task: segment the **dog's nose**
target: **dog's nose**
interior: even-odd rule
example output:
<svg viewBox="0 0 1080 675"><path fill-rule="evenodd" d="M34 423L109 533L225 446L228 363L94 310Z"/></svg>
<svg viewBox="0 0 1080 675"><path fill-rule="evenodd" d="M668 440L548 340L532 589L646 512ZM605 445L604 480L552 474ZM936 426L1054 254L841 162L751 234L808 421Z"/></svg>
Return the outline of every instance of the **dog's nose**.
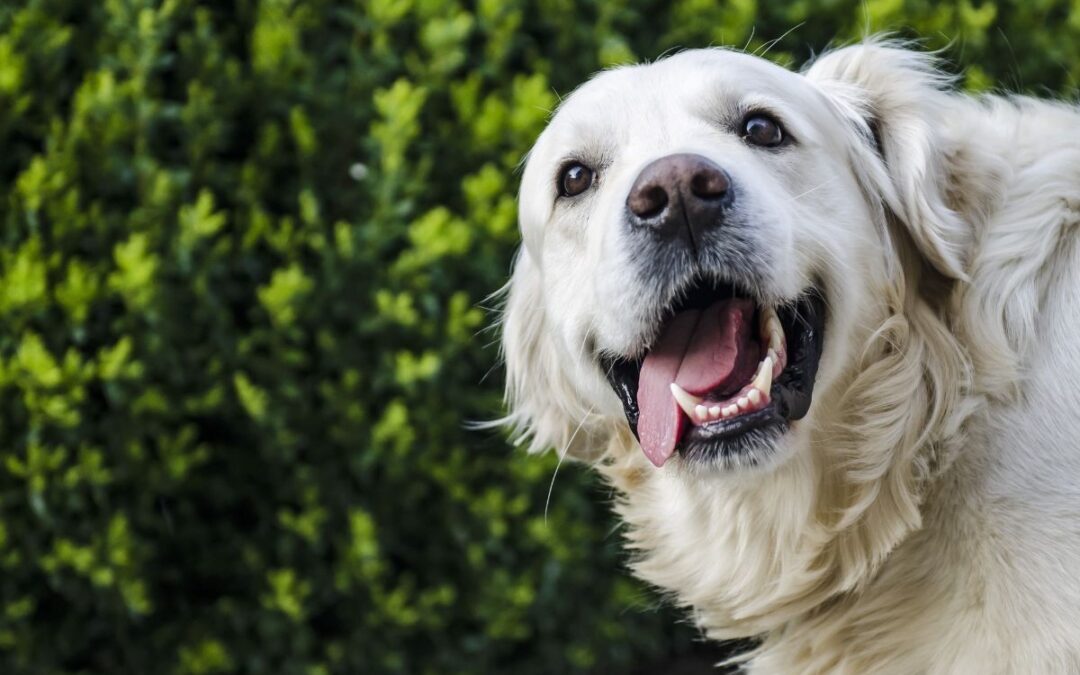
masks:
<svg viewBox="0 0 1080 675"><path fill-rule="evenodd" d="M652 231L664 238L671 240L680 239L696 247L705 231L721 225L727 208L732 202L731 180L726 172L712 161L700 155L685 153L666 156L651 162L641 172L632 187L627 199L628 215L632 226Z"/></svg>

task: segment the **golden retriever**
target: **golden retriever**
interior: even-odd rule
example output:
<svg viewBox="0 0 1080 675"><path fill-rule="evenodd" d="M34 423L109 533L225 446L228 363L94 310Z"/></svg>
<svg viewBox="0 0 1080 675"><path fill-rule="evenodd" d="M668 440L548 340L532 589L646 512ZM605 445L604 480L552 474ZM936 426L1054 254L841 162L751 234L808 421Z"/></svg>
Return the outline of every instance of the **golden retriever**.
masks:
<svg viewBox="0 0 1080 675"><path fill-rule="evenodd" d="M931 57L881 39L824 53L799 74L750 55L722 49L686 51L650 64L616 68L596 76L565 99L529 154L520 189L521 247L508 289L503 331L509 422L533 449L550 448L592 462L617 489L635 574L670 593L712 638L761 636L760 646L742 657L749 673L929 674L1080 673L1080 249L1080 111L1069 105L1022 98L956 94Z"/></svg>

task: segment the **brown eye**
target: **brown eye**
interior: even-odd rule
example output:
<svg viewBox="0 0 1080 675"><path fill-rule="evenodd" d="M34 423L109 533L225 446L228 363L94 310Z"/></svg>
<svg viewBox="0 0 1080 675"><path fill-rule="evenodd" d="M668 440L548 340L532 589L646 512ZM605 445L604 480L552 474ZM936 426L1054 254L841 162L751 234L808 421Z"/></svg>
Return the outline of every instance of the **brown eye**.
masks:
<svg viewBox="0 0 1080 675"><path fill-rule="evenodd" d="M753 144L765 147L776 147L784 142L784 134L782 129L776 121L766 115L756 114L750 116L744 121L743 130L743 137Z"/></svg>
<svg viewBox="0 0 1080 675"><path fill-rule="evenodd" d="M563 170L559 183L559 191L561 196L568 197L576 196L584 192L594 183L595 177L595 172L591 169L579 163L574 163L569 165Z"/></svg>

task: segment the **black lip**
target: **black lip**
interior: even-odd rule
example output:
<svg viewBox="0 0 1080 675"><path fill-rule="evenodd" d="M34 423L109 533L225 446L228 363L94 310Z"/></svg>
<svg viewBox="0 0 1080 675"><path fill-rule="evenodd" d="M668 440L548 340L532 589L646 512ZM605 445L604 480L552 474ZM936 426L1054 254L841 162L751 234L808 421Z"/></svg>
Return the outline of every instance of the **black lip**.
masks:
<svg viewBox="0 0 1080 675"><path fill-rule="evenodd" d="M763 409L726 420L720 420L703 425L691 425L683 435L683 444L698 444L704 441L719 441L739 436L751 430L779 424L783 424L787 421L780 412L775 400Z"/></svg>
<svg viewBox="0 0 1080 675"><path fill-rule="evenodd" d="M776 308L787 338L788 361L784 370L772 383L769 406L755 412L698 426L691 424L680 440L677 450L685 458L706 459L746 452L753 444L749 442L756 436L765 436L770 430L781 433L786 430L791 422L803 418L810 408L817 371L824 344L826 313L822 294L814 288L796 300ZM637 395L642 359L608 357L603 365L609 382L621 401L630 428L636 438L639 413ZM708 294L696 290L688 296L692 298ZM726 288L721 293L739 293Z"/></svg>
<svg viewBox="0 0 1080 675"><path fill-rule="evenodd" d="M775 400L763 409L727 420L722 420L699 426L691 425L684 434L678 449L681 456L687 459L705 461L744 455L753 456L754 447L761 447L758 441L769 438L770 434L778 436L788 429L789 421L781 415L777 402Z"/></svg>

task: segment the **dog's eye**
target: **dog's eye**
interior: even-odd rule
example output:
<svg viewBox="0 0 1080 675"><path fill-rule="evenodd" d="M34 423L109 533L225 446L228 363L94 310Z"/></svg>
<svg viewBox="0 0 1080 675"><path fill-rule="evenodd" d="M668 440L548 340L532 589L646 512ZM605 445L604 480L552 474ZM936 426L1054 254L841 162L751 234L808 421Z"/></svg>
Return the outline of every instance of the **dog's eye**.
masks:
<svg viewBox="0 0 1080 675"><path fill-rule="evenodd" d="M743 137L751 143L765 147L776 147L784 142L784 133L779 123L767 116L760 114L755 114L746 118L743 125Z"/></svg>
<svg viewBox="0 0 1080 675"><path fill-rule="evenodd" d="M573 163L564 168L559 181L559 191L561 196L568 197L572 197L582 193L594 184L595 176L595 172L591 169L580 163Z"/></svg>

